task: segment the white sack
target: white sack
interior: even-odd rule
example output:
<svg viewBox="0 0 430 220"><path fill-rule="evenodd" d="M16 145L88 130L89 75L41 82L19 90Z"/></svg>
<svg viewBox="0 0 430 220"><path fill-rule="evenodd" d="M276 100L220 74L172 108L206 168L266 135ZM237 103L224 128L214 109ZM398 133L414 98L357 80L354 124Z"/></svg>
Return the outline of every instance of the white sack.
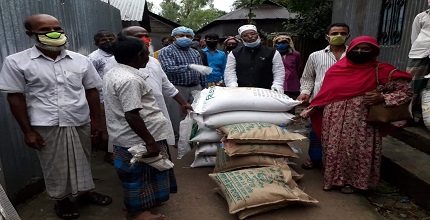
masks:
<svg viewBox="0 0 430 220"><path fill-rule="evenodd" d="M199 114L211 114L230 111L258 111L281 112L285 112L290 110L297 105L300 104L300 101L294 100L287 96L267 89L247 87L219 87L215 86L201 91L200 97L193 107L195 112Z"/></svg>
<svg viewBox="0 0 430 220"><path fill-rule="evenodd" d="M220 143L200 143L196 151L197 152L196 154L200 155L215 156L219 147Z"/></svg>
<svg viewBox="0 0 430 220"><path fill-rule="evenodd" d="M196 136L189 141L194 142L203 142L207 143L216 142L220 142L223 136L217 133L216 129L202 126L199 125L198 131Z"/></svg>
<svg viewBox="0 0 430 220"><path fill-rule="evenodd" d="M210 128L218 128L227 125L231 124L248 123L254 122L269 123L282 126L285 126L289 124L293 121L294 115L286 112L272 112L250 111L232 111L228 112L224 112L215 114L207 115L200 115L193 118L197 121Z"/></svg>

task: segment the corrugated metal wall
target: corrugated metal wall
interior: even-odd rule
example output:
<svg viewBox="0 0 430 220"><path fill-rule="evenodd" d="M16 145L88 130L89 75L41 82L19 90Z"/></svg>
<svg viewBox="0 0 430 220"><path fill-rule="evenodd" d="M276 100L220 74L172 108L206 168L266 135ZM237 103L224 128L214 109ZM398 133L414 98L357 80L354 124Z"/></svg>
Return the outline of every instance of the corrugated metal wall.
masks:
<svg viewBox="0 0 430 220"><path fill-rule="evenodd" d="M105 3L98 0L0 0L0 66L6 56L23 50L29 48L32 44L29 38L25 34L25 30L23 24L24 19L32 14L43 13L53 15L59 19L69 39L69 49L86 55L95 49L93 40L93 36L97 31L102 29L112 31L118 33L121 29L121 19L119 10ZM5 94L0 94L0 182L6 190L9 197L13 200L16 193L21 189L34 177L41 177L40 165L37 158L35 151L28 148L23 141L22 132L10 112Z"/></svg>
<svg viewBox="0 0 430 220"><path fill-rule="evenodd" d="M332 21L335 22L344 22L351 26L351 39L361 35L367 35L377 37L380 25L381 10L384 0L334 0L333 14ZM406 0L405 13L403 24L401 43L399 45L387 46L381 46L381 54L378 59L383 62L388 62L394 65L398 68L405 71L408 59L408 55L411 45L410 38L412 22L417 14L427 9L428 7L428 2L423 0Z"/></svg>

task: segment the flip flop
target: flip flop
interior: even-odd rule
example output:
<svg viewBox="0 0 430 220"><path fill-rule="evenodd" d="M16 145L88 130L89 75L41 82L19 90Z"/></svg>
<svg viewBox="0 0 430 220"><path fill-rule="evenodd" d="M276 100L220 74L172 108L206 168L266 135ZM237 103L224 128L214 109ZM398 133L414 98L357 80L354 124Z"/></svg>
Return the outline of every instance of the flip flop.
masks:
<svg viewBox="0 0 430 220"><path fill-rule="evenodd" d="M353 194L357 192L357 189L350 185L345 185L345 186L341 188L340 192L344 194Z"/></svg>
<svg viewBox="0 0 430 220"><path fill-rule="evenodd" d="M159 214L152 214L151 212L147 211L148 212L150 213L146 213L144 212L140 214L140 215L135 218L135 220L169 220L167 216ZM151 215L156 217L152 217L152 218L146 215Z"/></svg>
<svg viewBox="0 0 430 220"><path fill-rule="evenodd" d="M106 206L112 203L112 198L106 195L103 195L99 193L95 192L88 192L78 198L79 200L83 201L97 205L102 206Z"/></svg>

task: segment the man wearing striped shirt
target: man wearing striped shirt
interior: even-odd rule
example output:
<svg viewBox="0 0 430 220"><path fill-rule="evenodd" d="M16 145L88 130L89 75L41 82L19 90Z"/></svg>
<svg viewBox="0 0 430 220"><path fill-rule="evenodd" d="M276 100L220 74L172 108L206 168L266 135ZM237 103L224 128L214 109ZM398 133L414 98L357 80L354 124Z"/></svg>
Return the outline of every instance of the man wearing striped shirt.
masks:
<svg viewBox="0 0 430 220"><path fill-rule="evenodd" d="M305 103L309 103L318 93L321 87L326 71L339 60L344 57L347 49L345 43L349 36L349 26L344 23L333 23L327 29L327 34L325 38L330 44L322 50L310 54L303 73L300 83L301 83L300 94L297 100L302 101ZM322 149L321 144L310 125L311 130L309 134L310 144L308 152L310 159L302 165L302 168L307 169L311 169L315 167L322 167Z"/></svg>

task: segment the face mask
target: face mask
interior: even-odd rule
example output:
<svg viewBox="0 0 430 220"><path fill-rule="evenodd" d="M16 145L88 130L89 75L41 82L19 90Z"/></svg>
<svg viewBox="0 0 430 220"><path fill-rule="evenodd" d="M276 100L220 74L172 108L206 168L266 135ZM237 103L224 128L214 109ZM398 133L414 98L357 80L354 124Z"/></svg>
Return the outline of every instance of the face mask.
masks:
<svg viewBox="0 0 430 220"><path fill-rule="evenodd" d="M148 37L144 37L146 36L139 38L144 41L147 47L149 47L151 42L151 39Z"/></svg>
<svg viewBox="0 0 430 220"><path fill-rule="evenodd" d="M111 53L112 51L112 42L107 42L102 44L101 44L97 47L100 47L98 48L108 53Z"/></svg>
<svg viewBox="0 0 430 220"><path fill-rule="evenodd" d="M346 39L345 37L340 35L335 35L337 36L329 36L330 39L329 42L330 45L336 45L334 46L343 45L345 43Z"/></svg>
<svg viewBox="0 0 430 220"><path fill-rule="evenodd" d="M250 48L254 48L260 45L261 41L261 39L259 38L255 41L250 43L244 42L243 41L244 45L245 46Z"/></svg>
<svg viewBox="0 0 430 220"><path fill-rule="evenodd" d="M226 49L227 51L231 51L235 49L237 47L235 46L227 46Z"/></svg>
<svg viewBox="0 0 430 220"><path fill-rule="evenodd" d="M192 42L192 40L186 37L182 37L180 38L176 38L176 44L180 47L186 47L190 46L190 45Z"/></svg>
<svg viewBox="0 0 430 220"><path fill-rule="evenodd" d="M217 41L206 41L206 45L211 48L216 48L218 43Z"/></svg>
<svg viewBox="0 0 430 220"><path fill-rule="evenodd" d="M67 38L65 34L64 33L54 32L48 32L50 33L42 34L36 34L37 36L37 40L42 44L49 46L57 47L65 45L67 41Z"/></svg>
<svg viewBox="0 0 430 220"><path fill-rule="evenodd" d="M372 52L360 52L360 53L356 51L351 51L346 54L346 55L349 60L353 62L358 64L362 64L372 60L373 57Z"/></svg>
<svg viewBox="0 0 430 220"><path fill-rule="evenodd" d="M277 46L277 50L282 54L286 54L284 53L288 52L289 46L289 44L286 44L282 43L283 44L278 44Z"/></svg>

